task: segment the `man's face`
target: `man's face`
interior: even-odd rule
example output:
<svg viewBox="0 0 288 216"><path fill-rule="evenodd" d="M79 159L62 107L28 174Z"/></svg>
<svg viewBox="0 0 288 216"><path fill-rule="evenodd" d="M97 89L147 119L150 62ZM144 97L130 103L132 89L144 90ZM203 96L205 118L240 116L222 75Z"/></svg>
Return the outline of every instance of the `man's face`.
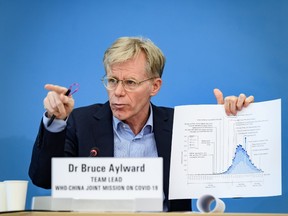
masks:
<svg viewBox="0 0 288 216"><path fill-rule="evenodd" d="M149 110L151 96L156 95L159 90L161 86L161 78L157 78L141 83L134 91L126 91L123 86L122 82L119 82L117 87L113 90L108 90L108 93L110 105L113 115L120 120L124 121L128 123L132 123L145 120L147 118ZM107 76L115 78L119 80L128 79L132 79L138 82L149 78L146 71L146 59L144 53L141 53L135 58L127 61L123 63L117 64L112 65L110 71L107 72Z"/></svg>

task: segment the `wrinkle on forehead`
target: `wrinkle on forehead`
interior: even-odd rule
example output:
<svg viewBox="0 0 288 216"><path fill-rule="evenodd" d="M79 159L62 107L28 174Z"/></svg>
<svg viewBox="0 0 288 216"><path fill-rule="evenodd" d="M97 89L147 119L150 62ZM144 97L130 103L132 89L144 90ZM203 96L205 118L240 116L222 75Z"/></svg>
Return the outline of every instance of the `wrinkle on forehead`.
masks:
<svg viewBox="0 0 288 216"><path fill-rule="evenodd" d="M146 67L147 63L146 61L146 57L144 53L140 54L131 59L128 60L124 62L118 63L113 64L110 68L110 69L107 73L107 75L114 76L120 78L125 77L125 78L129 77L142 78L147 77Z"/></svg>

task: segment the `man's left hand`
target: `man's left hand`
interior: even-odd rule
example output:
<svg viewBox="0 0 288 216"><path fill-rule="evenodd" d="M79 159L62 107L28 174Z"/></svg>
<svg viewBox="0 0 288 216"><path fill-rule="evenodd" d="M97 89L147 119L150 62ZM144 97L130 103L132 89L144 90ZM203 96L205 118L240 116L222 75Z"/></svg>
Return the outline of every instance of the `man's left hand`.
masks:
<svg viewBox="0 0 288 216"><path fill-rule="evenodd" d="M247 107L249 104L254 102L254 96L252 96L246 97L246 95L242 93L237 97L238 96L228 96L224 98L223 95L223 94L219 89L215 88L214 90L214 94L216 98L218 104L224 104L225 111L227 115L236 115L238 111L242 110L243 107Z"/></svg>

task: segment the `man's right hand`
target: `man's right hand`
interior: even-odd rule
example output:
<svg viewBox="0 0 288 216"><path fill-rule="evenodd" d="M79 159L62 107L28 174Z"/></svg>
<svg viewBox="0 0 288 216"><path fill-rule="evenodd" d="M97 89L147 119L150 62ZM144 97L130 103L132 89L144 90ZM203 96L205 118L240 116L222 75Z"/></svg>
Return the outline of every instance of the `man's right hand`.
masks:
<svg viewBox="0 0 288 216"><path fill-rule="evenodd" d="M45 88L49 91L43 101L44 105L44 107L46 110L48 115L47 117L51 118L53 114L54 116L55 114L56 119L66 119L72 111L74 107L74 99L70 96L65 96L65 92L66 93L68 89L64 87L56 85L49 84L45 84Z"/></svg>

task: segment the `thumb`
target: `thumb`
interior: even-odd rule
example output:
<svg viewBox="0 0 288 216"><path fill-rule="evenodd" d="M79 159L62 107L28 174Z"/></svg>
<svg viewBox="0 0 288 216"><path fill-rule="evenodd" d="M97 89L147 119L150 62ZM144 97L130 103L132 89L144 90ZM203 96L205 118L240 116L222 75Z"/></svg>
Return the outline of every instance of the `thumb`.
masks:
<svg viewBox="0 0 288 216"><path fill-rule="evenodd" d="M224 104L224 101L223 94L219 89L215 88L214 90L214 94L216 98L218 104Z"/></svg>

